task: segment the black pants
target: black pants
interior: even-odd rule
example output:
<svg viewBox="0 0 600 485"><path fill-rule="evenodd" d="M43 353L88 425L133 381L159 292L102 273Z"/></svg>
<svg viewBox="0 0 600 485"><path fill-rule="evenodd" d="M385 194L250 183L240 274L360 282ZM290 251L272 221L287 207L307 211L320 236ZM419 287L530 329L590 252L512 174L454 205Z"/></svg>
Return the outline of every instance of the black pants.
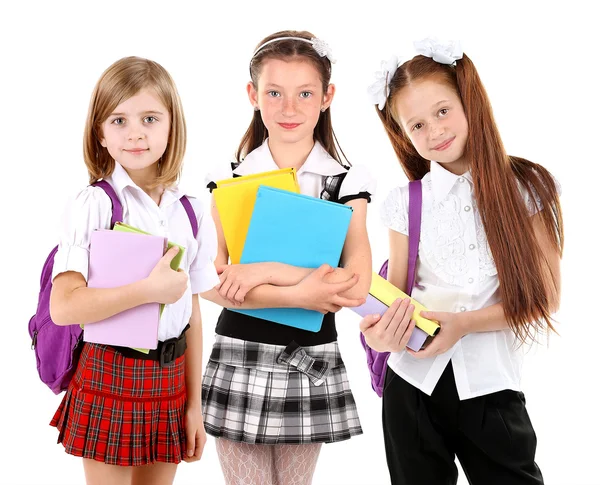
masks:
<svg viewBox="0 0 600 485"><path fill-rule="evenodd" d="M470 485L543 485L542 475L534 460L536 447L536 437L525 407L525 399L523 393L507 390L462 401L458 397L451 363L449 363L430 397L405 381L391 370L387 369L383 402L383 425L387 462L393 485L456 485L458 477L458 471L454 461L457 455Z"/></svg>

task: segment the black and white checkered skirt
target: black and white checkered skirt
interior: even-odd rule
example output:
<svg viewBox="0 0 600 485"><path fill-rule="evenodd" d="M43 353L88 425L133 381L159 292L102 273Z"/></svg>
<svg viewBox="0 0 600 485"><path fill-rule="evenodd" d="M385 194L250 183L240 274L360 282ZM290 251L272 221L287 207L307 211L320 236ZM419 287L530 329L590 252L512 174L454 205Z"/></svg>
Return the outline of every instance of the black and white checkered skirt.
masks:
<svg viewBox="0 0 600 485"><path fill-rule="evenodd" d="M340 354L337 342L307 347L301 347L293 341L288 347L247 341L217 335L216 340L203 379L202 395L204 422L207 433L213 436L254 444L302 444L341 441L362 433L355 402L349 386L346 370Z"/></svg>

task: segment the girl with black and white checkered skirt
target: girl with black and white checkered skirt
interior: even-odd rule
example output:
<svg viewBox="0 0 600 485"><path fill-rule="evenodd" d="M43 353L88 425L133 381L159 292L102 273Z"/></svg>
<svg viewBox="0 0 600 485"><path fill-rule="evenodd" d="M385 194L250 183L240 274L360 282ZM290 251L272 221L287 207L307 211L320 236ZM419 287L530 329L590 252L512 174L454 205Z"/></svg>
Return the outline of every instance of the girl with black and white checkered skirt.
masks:
<svg viewBox="0 0 600 485"><path fill-rule="evenodd" d="M307 32L287 31L271 35L260 43L250 63L251 81L246 89L255 110L252 121L237 151L237 162L209 175L209 188L216 188L215 181L233 176L241 176L288 167L296 168L301 193L352 206L353 213L339 268L322 267L313 269L270 263L228 265L228 253L218 213L213 202L212 214L216 224L219 244L217 260L220 284L202 296L224 307L216 326L216 339L203 380L203 415L207 433L216 437L218 455L228 484L307 484L311 482L321 444L345 440L362 432L355 403L338 346L334 315L341 307L361 305L368 292L371 272L371 253L366 228L366 208L374 189L374 182L365 167L343 165L332 129L330 107L336 89L331 83L331 52L327 45ZM320 332L310 332L230 311L232 307L242 309L284 307L305 308L325 313Z"/></svg>

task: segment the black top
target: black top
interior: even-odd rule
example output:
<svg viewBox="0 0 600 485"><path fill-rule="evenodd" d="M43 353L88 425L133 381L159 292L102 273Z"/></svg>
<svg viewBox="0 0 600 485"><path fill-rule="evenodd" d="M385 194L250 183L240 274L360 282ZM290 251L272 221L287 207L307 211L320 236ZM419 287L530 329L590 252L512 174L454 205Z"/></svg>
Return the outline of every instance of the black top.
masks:
<svg viewBox="0 0 600 485"><path fill-rule="evenodd" d="M313 346L337 341L334 313L324 314L323 323L319 332L314 332L303 330L232 311L225 308L220 315L216 327L216 333L220 335L243 340L278 345L287 345L293 341L302 346Z"/></svg>

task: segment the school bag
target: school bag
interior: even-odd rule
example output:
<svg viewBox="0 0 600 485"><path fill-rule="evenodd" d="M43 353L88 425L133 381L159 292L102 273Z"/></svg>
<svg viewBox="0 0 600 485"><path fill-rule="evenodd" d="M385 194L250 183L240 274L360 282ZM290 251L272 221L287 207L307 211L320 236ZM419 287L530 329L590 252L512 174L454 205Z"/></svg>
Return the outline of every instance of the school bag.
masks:
<svg viewBox="0 0 600 485"><path fill-rule="evenodd" d="M409 182L409 253L407 287L406 293L410 295L415 284L416 264L420 236L422 197L422 189L421 180L417 180ZM385 374L387 367L387 362L390 355L390 352L378 352L370 348L366 342L364 336L361 331L360 336L361 342L366 353L367 363L370 372L372 389L382 398L385 381ZM379 271L379 275L387 279L388 265L388 260L386 260Z"/></svg>
<svg viewBox="0 0 600 485"><path fill-rule="evenodd" d="M49 305L52 286L52 275L54 260L58 247L57 245L50 253L43 266L40 281L40 289L36 314L32 316L29 322L29 333L32 340L31 348L35 351L38 373L41 380L56 394L66 390L75 372L82 346L82 328L78 324L61 326L53 323L51 318ZM110 198L112 203L111 229L118 222L122 221L123 213L122 206L112 186L107 182L103 180L97 182L92 185L103 189ZM188 198L184 195L179 199L185 209L191 224L194 237L197 237L198 227L196 216Z"/></svg>

